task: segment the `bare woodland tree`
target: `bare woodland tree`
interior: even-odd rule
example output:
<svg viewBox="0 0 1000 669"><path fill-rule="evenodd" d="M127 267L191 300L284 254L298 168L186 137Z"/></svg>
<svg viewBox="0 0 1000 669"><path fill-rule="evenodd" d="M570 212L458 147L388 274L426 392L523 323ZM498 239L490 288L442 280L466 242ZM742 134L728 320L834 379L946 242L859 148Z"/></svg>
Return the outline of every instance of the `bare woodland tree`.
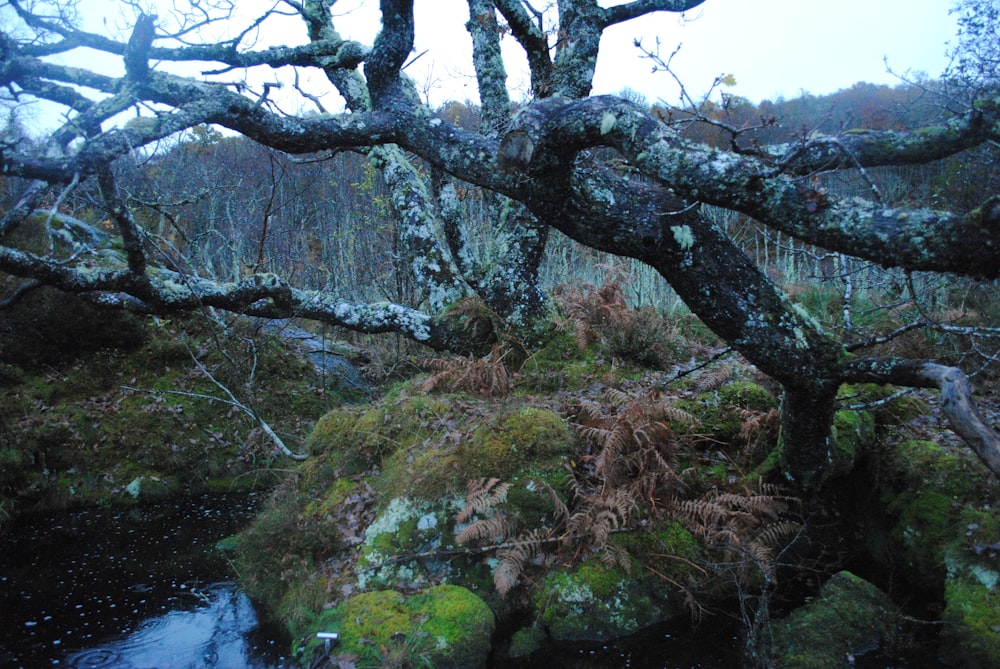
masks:
<svg viewBox="0 0 1000 669"><path fill-rule="evenodd" d="M414 49L413 0L381 0L381 29L371 46L342 39L334 28L333 0L278 0L252 20L239 19L232 0L192 1L185 12L160 18L129 2L135 18L129 37L120 40L79 29L72 0L7 0L0 5L11 17L0 37L0 78L12 105L41 100L62 106L64 123L39 143L4 138L0 147L3 174L31 183L0 222L0 271L87 297L105 306L159 314L207 306L262 316L309 318L368 333L396 332L438 349L476 351L490 344L448 309L472 296L508 325L528 331L547 306L537 276L550 228L593 248L637 259L656 269L707 326L783 387L782 424L783 467L802 486L824 481L835 396L842 383L859 382L940 388L953 426L992 471L1000 474L1000 439L974 409L964 373L929 361L868 357L838 341L792 301L701 211L704 204L735 211L802 242L893 267L991 279L1000 273L1000 197L993 195L969 212L890 208L876 200L834 196L822 186L821 175L839 170L926 163L1000 138L1000 96L984 84L975 99L936 126L911 132L869 131L810 137L782 146L741 145L735 128L731 151L687 141L660 116L621 97L590 95L602 34L607 28L657 12L687 11L704 0L632 0L606 7L594 0L560 0L541 13L522 0L468 0L470 37L481 105L481 128L469 132L433 114L403 70ZM399 221L401 253L422 293L420 304L356 303L338 295L298 288L273 273L251 273L228 283L163 263L121 186L115 161L203 123L215 124L291 156L357 150L382 171ZM121 242L119 253L94 254L85 235L78 235L74 247L49 253L16 245L14 231L29 225L53 225L62 193L95 182ZM320 73L346 103L346 112L294 115L280 110L270 85L254 91L241 73L282 67ZM462 193L481 188L502 257L477 258L466 236ZM530 68L532 101L514 111L500 41L511 36L523 50ZM251 39L291 15L305 23L305 41L257 50ZM83 47L111 55L124 65L124 74L114 77L70 62ZM235 37L215 42L198 39L220 24ZM208 69L199 76L176 75L173 65L189 63ZM592 156L597 146L616 150L621 159L603 163ZM301 86L303 99L318 101L321 92ZM122 125L122 113L142 114Z"/></svg>

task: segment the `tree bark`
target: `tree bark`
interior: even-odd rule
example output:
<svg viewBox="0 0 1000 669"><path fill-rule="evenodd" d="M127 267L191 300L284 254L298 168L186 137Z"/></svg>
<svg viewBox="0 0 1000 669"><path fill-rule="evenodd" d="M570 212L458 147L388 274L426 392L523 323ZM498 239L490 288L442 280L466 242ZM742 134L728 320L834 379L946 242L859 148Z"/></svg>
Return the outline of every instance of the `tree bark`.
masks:
<svg viewBox="0 0 1000 669"><path fill-rule="evenodd" d="M967 443L987 468L1000 478L1000 436L978 410L972 398L972 389L967 377L961 369L928 361L878 358L863 358L852 361L845 369L843 380L849 382L887 383L911 387L936 388L941 392L941 404L953 430Z"/></svg>

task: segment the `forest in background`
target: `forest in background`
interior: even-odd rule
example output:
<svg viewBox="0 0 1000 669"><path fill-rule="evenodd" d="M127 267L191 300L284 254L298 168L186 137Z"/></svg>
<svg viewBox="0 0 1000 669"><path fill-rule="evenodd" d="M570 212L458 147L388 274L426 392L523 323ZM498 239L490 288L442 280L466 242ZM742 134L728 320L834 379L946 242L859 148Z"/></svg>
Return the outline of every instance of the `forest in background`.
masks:
<svg viewBox="0 0 1000 669"><path fill-rule="evenodd" d="M159 263L182 274L235 282L253 273L274 272L303 288L327 291L356 302L385 300L418 308L426 297L405 259L400 221L380 172L364 155L346 150L295 157L203 124L115 164L117 173ZM875 263L813 247L761 225L740 213L706 207L708 216L797 301L835 333L856 342L903 336L941 343L950 336L975 336L977 344L962 351L967 373L991 365L994 349L967 326L990 323L992 282L929 273L882 269ZM890 86L861 83L830 95L753 103L724 92L681 111L651 105L651 112L680 128L685 138L750 154L768 145L790 145L818 134L875 131L904 131L937 123L950 115L940 82L927 80ZM888 207L973 208L983 193L1000 186L996 145L988 143L927 165L897 165L835 172L813 177L819 193L876 197ZM657 272L641 262L590 249L553 230L539 274L545 291L570 281L599 287L609 281L621 282L631 307L652 307L670 318L686 312L685 306ZM92 228L107 254L119 247L112 222L105 217L94 183L49 206ZM480 258L503 257L480 189L470 186L458 188L469 240ZM342 331L340 336L386 353L378 358L391 368L398 362L390 357L420 350L400 337L386 347L379 338ZM479 109L471 103L450 102L435 111L439 118L472 130L481 123ZM10 209L20 196L27 182L2 176L0 210ZM629 171L613 149L597 149L587 159ZM21 294L9 276L3 306L12 305ZM13 114L7 122L23 142L33 142ZM626 89L622 97L646 105L641 96Z"/></svg>

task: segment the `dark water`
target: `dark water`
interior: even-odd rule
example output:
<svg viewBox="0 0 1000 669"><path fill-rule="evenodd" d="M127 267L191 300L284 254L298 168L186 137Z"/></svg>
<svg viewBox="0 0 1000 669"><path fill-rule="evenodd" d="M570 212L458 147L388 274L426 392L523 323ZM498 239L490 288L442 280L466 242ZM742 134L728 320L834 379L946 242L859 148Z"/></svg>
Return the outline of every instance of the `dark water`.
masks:
<svg viewBox="0 0 1000 669"><path fill-rule="evenodd" d="M289 665L282 656L289 646L278 631L261 626L249 598L238 591L224 553L212 549L217 541L238 531L252 519L254 498L246 495L215 496L179 499L131 509L89 509L22 518L4 539L0 558L0 667L151 668L273 669Z"/></svg>

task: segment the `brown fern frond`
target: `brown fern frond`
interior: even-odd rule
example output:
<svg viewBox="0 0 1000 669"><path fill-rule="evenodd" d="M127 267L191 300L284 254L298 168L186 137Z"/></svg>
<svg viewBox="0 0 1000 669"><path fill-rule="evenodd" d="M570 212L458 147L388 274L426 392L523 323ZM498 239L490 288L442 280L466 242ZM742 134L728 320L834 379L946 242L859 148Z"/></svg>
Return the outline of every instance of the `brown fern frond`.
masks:
<svg viewBox="0 0 1000 669"><path fill-rule="evenodd" d="M717 493L714 498L715 502L728 508L734 512L742 511L756 517L776 518L781 513L787 510L787 505L782 498L769 495L726 493Z"/></svg>
<svg viewBox="0 0 1000 669"><path fill-rule="evenodd" d="M465 527L456 537L456 543L460 545L471 543L500 543L506 540L510 535L512 528L505 514L497 512L493 517L476 521Z"/></svg>
<svg viewBox="0 0 1000 669"><path fill-rule="evenodd" d="M617 530L620 527L617 515L609 509L604 509L597 512L591 519L591 523L589 529L589 533L593 540L594 545L601 548L606 546L613 530Z"/></svg>
<svg viewBox="0 0 1000 669"><path fill-rule="evenodd" d="M492 510L499 504L505 502L512 483L503 483L497 478L482 478L469 481L467 485L468 490L463 508L455 519L459 523L465 522L474 515L481 515Z"/></svg>
<svg viewBox="0 0 1000 669"><path fill-rule="evenodd" d="M620 409L627 407L634 403L637 400L633 396L621 390L614 388L608 388L604 394L607 401L612 405Z"/></svg>
<svg viewBox="0 0 1000 669"><path fill-rule="evenodd" d="M578 425L594 425L599 424L607 419L606 413L604 408L601 404L588 399L582 399L575 411L575 420Z"/></svg>
<svg viewBox="0 0 1000 669"><path fill-rule="evenodd" d="M547 537L546 531L540 527L518 536L516 540L510 542L496 552L499 563L494 572L494 584L501 596L505 597L510 590L515 586L527 562L540 553Z"/></svg>
<svg viewBox="0 0 1000 669"><path fill-rule="evenodd" d="M632 570L632 562L631 557L625 549L613 542L608 542L604 547L600 556L601 562L610 569L619 568L623 569L627 574L631 574Z"/></svg>
<svg viewBox="0 0 1000 669"><path fill-rule="evenodd" d="M733 369L727 365L724 365L711 372L701 375L696 382L694 388L695 392L700 393L711 391L720 387L733 375Z"/></svg>
<svg viewBox="0 0 1000 669"><path fill-rule="evenodd" d="M632 426L627 422L623 421L615 424L607 436L601 448L594 461L594 466L599 476L607 478L620 456L629 449L634 442Z"/></svg>
<svg viewBox="0 0 1000 669"><path fill-rule="evenodd" d="M673 433L668 425L659 421L655 421L644 425L634 430L633 435L636 442L643 447L652 448L662 445L670 444L673 437Z"/></svg>
<svg viewBox="0 0 1000 669"><path fill-rule="evenodd" d="M613 507L623 525L627 522L632 513L637 507L637 500L631 495L629 490L618 488L611 499Z"/></svg>
<svg viewBox="0 0 1000 669"><path fill-rule="evenodd" d="M466 357L444 358L432 358L421 361L422 366L430 371L436 372L422 383L420 387L423 392L431 392L439 389L462 391L489 397L504 396L510 392L510 373L505 363L503 347L496 345L490 354L483 358Z"/></svg>
<svg viewBox="0 0 1000 669"><path fill-rule="evenodd" d="M594 335L592 330L588 324L583 319L578 316L572 316L569 322L573 332L575 341L578 351L584 352L587 348Z"/></svg>
<svg viewBox="0 0 1000 669"><path fill-rule="evenodd" d="M700 425L700 420L692 414L679 408L662 402L658 408L660 416L672 422L677 422L687 426L696 426Z"/></svg>
<svg viewBox="0 0 1000 669"><path fill-rule="evenodd" d="M454 370L443 370L432 375L422 382L419 387L422 392L429 393L443 387L446 387L455 374Z"/></svg>
<svg viewBox="0 0 1000 669"><path fill-rule="evenodd" d="M453 371L460 369L466 364L467 359L459 357L454 358L425 358L419 361L420 366L426 370L438 372Z"/></svg>
<svg viewBox="0 0 1000 669"><path fill-rule="evenodd" d="M763 546L771 550L782 547L787 537L795 534L801 530L801 524L793 521L778 521L767 525L763 527L754 534L751 544Z"/></svg>
<svg viewBox="0 0 1000 669"><path fill-rule="evenodd" d="M606 444L611 435L612 431L601 427L583 426L577 426L577 433L587 442L596 447L601 448Z"/></svg>
<svg viewBox="0 0 1000 669"><path fill-rule="evenodd" d="M550 484L542 480L534 480L535 485L548 493L553 505L554 511L554 520L558 523L562 523L568 519L570 514L569 509L557 492Z"/></svg>
<svg viewBox="0 0 1000 669"><path fill-rule="evenodd" d="M523 561L517 560L515 556L508 555L501 559L494 572L494 584L501 597L506 597L510 590L516 585L524 565Z"/></svg>

